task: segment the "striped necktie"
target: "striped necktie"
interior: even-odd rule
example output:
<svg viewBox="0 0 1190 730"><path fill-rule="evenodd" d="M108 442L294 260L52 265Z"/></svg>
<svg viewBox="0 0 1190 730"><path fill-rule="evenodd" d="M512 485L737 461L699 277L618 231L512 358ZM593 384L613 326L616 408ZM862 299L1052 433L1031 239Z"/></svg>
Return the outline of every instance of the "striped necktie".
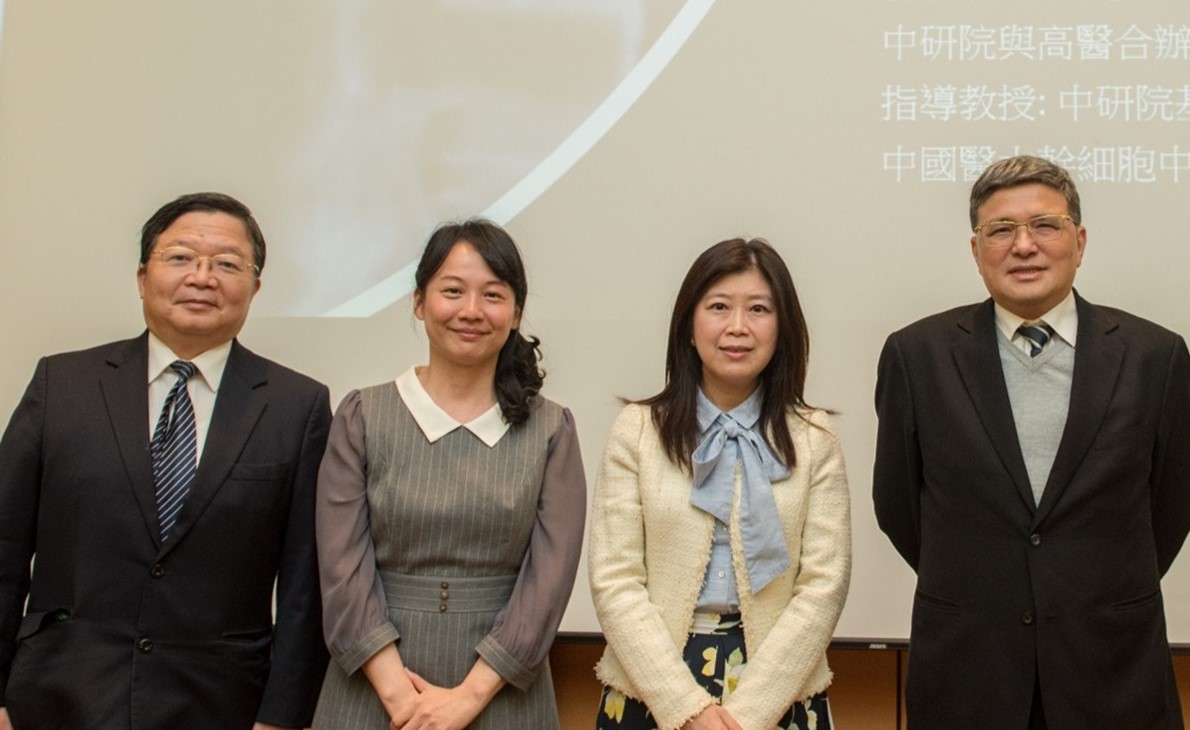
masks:
<svg viewBox="0 0 1190 730"><path fill-rule="evenodd" d="M1042 321L1037 321L1031 323L1027 322L1021 325L1017 331L1030 345L1030 357L1037 357L1043 350L1045 346L1055 332L1049 325Z"/></svg>
<svg viewBox="0 0 1190 730"><path fill-rule="evenodd" d="M156 491L156 502L162 541L167 539L190 487L196 471L196 428L193 407L187 388L187 381L198 371L194 363L178 360L169 366L180 376L167 395L150 444L150 448Z"/></svg>

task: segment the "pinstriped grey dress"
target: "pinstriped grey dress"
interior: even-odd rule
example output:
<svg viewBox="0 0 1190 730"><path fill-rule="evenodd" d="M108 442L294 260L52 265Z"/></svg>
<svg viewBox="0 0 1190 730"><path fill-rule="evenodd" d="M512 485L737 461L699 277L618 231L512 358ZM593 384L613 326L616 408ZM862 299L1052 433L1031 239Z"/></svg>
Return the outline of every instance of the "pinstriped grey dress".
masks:
<svg viewBox="0 0 1190 730"><path fill-rule="evenodd" d="M411 369L397 381L349 393L337 411L319 479L318 535L325 633L334 661L329 665L313 725L316 729L388 728L388 717L359 666L393 640L405 664L433 684L449 688L459 684L481 655L508 683L470 727L488 729L557 728L558 722L547 656L571 590L580 550L585 512L585 483L574 425L568 410L539 397L528 420L494 437L491 429L464 427L427 435L421 424L442 422Z"/></svg>

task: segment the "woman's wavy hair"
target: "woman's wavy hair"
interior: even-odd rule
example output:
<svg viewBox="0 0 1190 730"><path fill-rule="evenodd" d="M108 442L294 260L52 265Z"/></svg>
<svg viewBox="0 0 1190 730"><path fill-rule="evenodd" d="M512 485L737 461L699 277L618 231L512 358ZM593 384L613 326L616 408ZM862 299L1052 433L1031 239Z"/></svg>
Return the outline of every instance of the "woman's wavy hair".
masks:
<svg viewBox="0 0 1190 730"><path fill-rule="evenodd" d="M441 224L430 236L415 272L416 296L423 300L428 284L456 244L463 242L470 244L480 255L495 275L512 289L517 313L522 315L527 295L527 278L520 252L511 236L497 224L483 218L472 218L461 222ZM494 389L504 418L512 425L523 423L529 416L533 402L543 384L545 373L540 367L540 340L535 337L526 338L514 328L500 351L496 367Z"/></svg>
<svg viewBox="0 0 1190 730"><path fill-rule="evenodd" d="M781 257L766 240L737 238L716 243L697 258L686 275L676 299L670 323L666 361L666 383L661 393L636 402L651 407L652 418L667 456L676 465L689 470L691 456L698 444L697 395L702 377L702 364L693 342L693 320L696 307L713 284L725 276L755 270L763 276L772 290L778 328L774 355L758 377L763 393L759 426L769 447L791 469L796 463L796 453L787 419L791 411L801 416L800 409L808 407L803 396L808 363L809 343L808 329L790 273Z"/></svg>

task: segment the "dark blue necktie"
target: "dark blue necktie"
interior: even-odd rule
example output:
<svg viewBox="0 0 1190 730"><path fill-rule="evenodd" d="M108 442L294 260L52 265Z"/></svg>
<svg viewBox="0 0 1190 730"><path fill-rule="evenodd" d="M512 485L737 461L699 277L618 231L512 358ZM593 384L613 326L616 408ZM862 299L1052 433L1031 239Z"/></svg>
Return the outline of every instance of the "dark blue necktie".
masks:
<svg viewBox="0 0 1190 730"><path fill-rule="evenodd" d="M1018 329L1018 333L1028 341L1030 345L1030 353L1031 357L1036 357L1042 352L1046 344L1050 339L1054 332L1052 328L1044 322L1039 321L1035 323L1026 323L1021 325Z"/></svg>
<svg viewBox="0 0 1190 730"><path fill-rule="evenodd" d="M169 366L180 376L167 395L150 444L156 492L156 502L162 541L167 539L191 485L196 471L196 428L193 407L186 384L198 369L193 363L177 360Z"/></svg>

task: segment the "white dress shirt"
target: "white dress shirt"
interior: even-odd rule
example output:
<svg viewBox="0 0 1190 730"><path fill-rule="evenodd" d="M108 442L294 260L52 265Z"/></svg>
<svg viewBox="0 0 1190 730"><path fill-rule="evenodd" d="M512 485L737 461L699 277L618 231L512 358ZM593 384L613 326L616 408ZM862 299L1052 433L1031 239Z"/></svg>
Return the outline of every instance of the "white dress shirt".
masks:
<svg viewBox="0 0 1190 730"><path fill-rule="evenodd" d="M200 462L219 387L230 352L232 342L228 341L189 360L198 370L188 381L187 390L193 406L196 429L196 464ZM148 342L148 432L151 440L168 394L179 376L169 367L173 362L180 359L170 348L150 332Z"/></svg>
<svg viewBox="0 0 1190 730"><path fill-rule="evenodd" d="M1078 322L1077 308L1073 289L1061 302L1037 320L1027 320L1007 310L998 303L994 304L996 325L1012 344L1029 355L1032 344L1017 331L1023 323L1041 321L1047 324L1054 330L1054 334L1062 339L1073 349L1076 345Z"/></svg>

